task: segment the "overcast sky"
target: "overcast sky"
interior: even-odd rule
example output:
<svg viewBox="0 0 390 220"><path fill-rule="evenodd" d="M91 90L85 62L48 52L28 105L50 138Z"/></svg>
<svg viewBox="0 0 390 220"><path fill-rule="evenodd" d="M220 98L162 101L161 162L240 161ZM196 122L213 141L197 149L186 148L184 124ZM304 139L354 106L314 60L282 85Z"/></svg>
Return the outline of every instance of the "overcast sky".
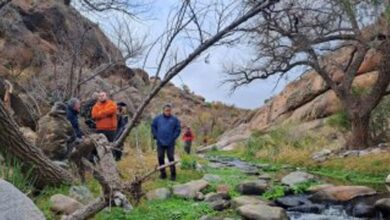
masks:
<svg viewBox="0 0 390 220"><path fill-rule="evenodd" d="M231 94L229 89L229 85L221 85L224 75L224 70L223 65L233 58L236 59L237 55L248 54L253 51L244 48L238 49L234 49L223 47L219 47L206 54L195 62L191 64L181 73L173 79L173 83L180 87L185 84L193 91L197 94L205 97L207 101L221 101L227 104L233 104L238 107L253 109L262 106L265 100L281 91L287 82L297 77L298 73L290 74L287 79L281 79L277 85L278 78L274 77L266 80L258 80L247 86L241 88ZM172 5L178 1L172 0L155 0L146 16L140 16L141 21L130 21L136 35L148 36L149 41L152 38L161 34L166 26L166 20ZM110 15L107 17L100 17L86 14L92 20L98 23L101 28L106 32L110 32L110 28L109 21L116 16ZM151 53L150 60L155 61L162 53L157 50ZM153 74L154 69L146 66L146 70L149 74ZM131 67L140 67L141 62L131 64ZM209 57L209 62L204 62L205 55Z"/></svg>

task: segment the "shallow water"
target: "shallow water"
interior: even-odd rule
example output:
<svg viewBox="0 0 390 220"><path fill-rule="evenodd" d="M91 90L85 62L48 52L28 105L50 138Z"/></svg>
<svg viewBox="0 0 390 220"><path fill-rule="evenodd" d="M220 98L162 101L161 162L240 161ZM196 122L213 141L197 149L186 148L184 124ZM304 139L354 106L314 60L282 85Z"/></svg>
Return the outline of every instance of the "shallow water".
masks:
<svg viewBox="0 0 390 220"><path fill-rule="evenodd" d="M307 213L291 211L286 211L291 220L384 220L378 212L377 217L371 218L357 218L350 215L347 211L348 207L356 204L357 200L344 204L337 205L333 204L320 204L326 207L319 213ZM217 168L227 167L236 168L241 170L245 173L251 172L255 170L259 170L262 165L256 164L256 165L240 160L236 158L220 157L210 157L206 159L210 161L209 165L213 167L219 167ZM378 198L373 197L388 197L384 194L382 195L377 195L372 197L362 198L356 199L358 200L367 202L366 204L372 203L371 199L376 201ZM309 195L299 195L297 196L307 198ZM319 203L311 203L315 205ZM263 165L266 166L266 164Z"/></svg>

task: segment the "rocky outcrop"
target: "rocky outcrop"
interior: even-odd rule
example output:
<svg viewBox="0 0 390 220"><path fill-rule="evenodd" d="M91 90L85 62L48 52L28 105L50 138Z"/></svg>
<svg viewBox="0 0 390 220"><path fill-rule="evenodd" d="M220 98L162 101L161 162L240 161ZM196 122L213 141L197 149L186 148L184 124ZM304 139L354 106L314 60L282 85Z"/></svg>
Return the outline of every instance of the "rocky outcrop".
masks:
<svg viewBox="0 0 390 220"><path fill-rule="evenodd" d="M342 110L342 105L334 92L329 88L321 77L314 71L307 71L294 81L290 82L280 93L269 100L246 120L246 122L242 123L234 129L223 134L216 146L222 149L233 149L236 143L246 139L250 136L252 132L257 131L263 132L283 123L296 122L308 122L327 117ZM367 88L374 84L377 78L377 67L380 57L375 51L369 51L364 60L353 83L353 88ZM335 57L340 64L348 59L349 54L346 50L335 52L330 56ZM343 77L341 72L334 71L332 77L336 81L340 81Z"/></svg>
<svg viewBox="0 0 390 220"><path fill-rule="evenodd" d="M0 9L0 76L11 81L15 84L16 91L11 98L11 103L20 124L34 129L35 112L25 113L26 109L35 110L39 105L41 113L46 113L53 102L66 98L65 91L70 91L68 95L77 95L83 100L89 98L93 92L103 89L113 94L114 98L128 103L131 111L139 102L140 93L139 89L143 87L148 83L148 79L142 71L130 69L126 66L120 51L103 33L97 25L85 18L74 8L63 3L63 1L47 0L32 1L28 0L15 0L5 4ZM100 71L101 74L78 87L78 84L91 77ZM4 95L2 86L0 82L0 95ZM26 107L21 107L21 100L25 104L31 105ZM129 97L129 91L134 91ZM121 91L124 87L129 89Z"/></svg>

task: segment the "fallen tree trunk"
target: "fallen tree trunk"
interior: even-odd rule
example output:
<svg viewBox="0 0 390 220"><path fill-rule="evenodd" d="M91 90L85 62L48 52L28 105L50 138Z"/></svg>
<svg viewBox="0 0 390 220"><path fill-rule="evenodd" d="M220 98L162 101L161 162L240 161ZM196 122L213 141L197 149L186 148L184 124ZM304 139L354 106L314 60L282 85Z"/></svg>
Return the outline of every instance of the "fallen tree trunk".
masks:
<svg viewBox="0 0 390 220"><path fill-rule="evenodd" d="M108 143L105 137L100 134L95 134L90 136L91 139L95 141L96 150L98 154L99 160L95 166L85 159L83 159L83 164L92 170L94 176L99 182L102 187L102 195L100 197L84 207L76 211L67 217L66 220L78 220L87 219L93 216L104 208L112 205L122 207L127 209L131 209L131 206L125 195L127 195L133 198L138 202L143 194L142 191L142 183L148 179L152 175L156 172L171 165L175 164L179 161L175 161L162 166L158 167L142 176L136 177L133 181L125 182L121 180L112 153L113 146L112 143Z"/></svg>
<svg viewBox="0 0 390 220"><path fill-rule="evenodd" d="M18 158L29 165L35 168L35 172L37 179L37 183L39 186L50 185L67 184L71 183L75 181L75 179L71 173L52 162L49 158L46 157L40 149L31 143L28 142L20 131L19 132L18 126L14 120L5 108L3 103L4 102L0 101L0 146L3 152L9 153Z"/></svg>

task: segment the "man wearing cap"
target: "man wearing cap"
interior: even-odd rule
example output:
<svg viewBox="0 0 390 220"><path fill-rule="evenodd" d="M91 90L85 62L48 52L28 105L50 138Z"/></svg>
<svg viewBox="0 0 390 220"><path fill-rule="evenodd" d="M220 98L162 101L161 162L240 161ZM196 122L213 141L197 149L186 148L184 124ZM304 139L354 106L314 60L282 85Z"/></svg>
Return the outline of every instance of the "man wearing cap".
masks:
<svg viewBox="0 0 390 220"><path fill-rule="evenodd" d="M164 164L165 158L165 154L167 154L168 160L173 163L174 159L174 155L176 139L180 136L181 130L180 122L176 117L172 115L172 107L169 103L163 106L163 113L154 118L151 126L152 130L153 138L156 140L157 144L158 161L160 166ZM176 172L175 165L170 166L171 176L171 180L176 181ZM163 170L162 168L160 178L165 180L167 176L164 168Z"/></svg>

